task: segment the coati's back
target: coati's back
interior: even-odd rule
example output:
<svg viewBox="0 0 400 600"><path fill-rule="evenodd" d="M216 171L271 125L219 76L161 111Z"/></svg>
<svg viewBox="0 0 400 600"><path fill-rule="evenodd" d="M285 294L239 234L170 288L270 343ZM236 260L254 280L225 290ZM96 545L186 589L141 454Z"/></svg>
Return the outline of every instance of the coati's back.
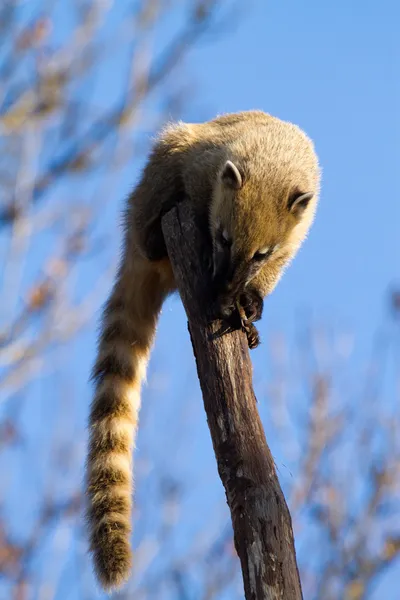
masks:
<svg viewBox="0 0 400 600"><path fill-rule="evenodd" d="M247 171L247 179L255 178L256 184L269 178L287 174L287 170L312 173L316 182L320 176L313 143L298 126L281 120L261 111L246 111L229 115L223 115L205 123L178 123L167 125L161 133L155 148L164 151L168 156L177 156L177 166L187 173L198 167L198 163L202 165L207 179L214 180L214 170L220 168L226 157L239 162ZM213 171L209 174L208 167L212 167Z"/></svg>

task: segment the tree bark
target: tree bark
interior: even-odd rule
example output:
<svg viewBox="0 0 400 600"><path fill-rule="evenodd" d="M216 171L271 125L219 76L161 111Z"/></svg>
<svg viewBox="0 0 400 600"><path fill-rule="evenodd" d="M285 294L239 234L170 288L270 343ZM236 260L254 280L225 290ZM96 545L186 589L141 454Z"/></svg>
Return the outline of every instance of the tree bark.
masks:
<svg viewBox="0 0 400 600"><path fill-rule="evenodd" d="M211 282L204 260L208 254L206 242L186 200L169 211L163 218L162 226L168 252L182 301L187 314L190 333L209 426L219 471L231 513L236 550L241 562L246 600L302 600L301 585L296 560L291 517L277 477L274 463L259 416L252 384L252 369L246 335L239 331L220 336L221 323L213 320L210 296Z"/></svg>

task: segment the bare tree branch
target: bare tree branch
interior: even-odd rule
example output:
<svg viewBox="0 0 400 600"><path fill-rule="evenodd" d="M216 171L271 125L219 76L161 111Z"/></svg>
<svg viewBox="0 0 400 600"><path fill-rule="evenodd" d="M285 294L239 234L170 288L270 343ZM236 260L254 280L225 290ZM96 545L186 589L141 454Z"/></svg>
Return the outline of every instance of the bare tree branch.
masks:
<svg viewBox="0 0 400 600"><path fill-rule="evenodd" d="M201 261L204 245L187 201L170 211L163 219L163 230L169 255L178 287L189 321L189 327L208 421L219 470L231 512L236 550L241 561L246 600L298 600L302 598L300 581L296 561L291 519L277 476L273 459L267 444L257 409L252 384L252 370L247 348L247 337L239 331L227 336L218 336L219 323L212 320L212 305L207 291L212 287L203 274L207 271Z"/></svg>

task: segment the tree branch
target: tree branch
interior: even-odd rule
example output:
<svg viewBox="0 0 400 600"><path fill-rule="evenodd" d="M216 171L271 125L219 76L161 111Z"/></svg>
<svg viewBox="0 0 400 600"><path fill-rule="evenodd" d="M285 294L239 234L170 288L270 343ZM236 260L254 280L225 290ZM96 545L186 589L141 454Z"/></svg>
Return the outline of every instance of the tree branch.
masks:
<svg viewBox="0 0 400 600"><path fill-rule="evenodd" d="M303 597L296 561L291 517L277 477L274 463L258 413L252 383L252 370L245 333L238 331L222 336L217 335L222 323L212 320L212 307L207 293L211 286L203 258L206 254L204 241L190 209L189 201L185 201L164 216L162 225L168 251L177 284L188 318L191 337L207 416L220 476L225 489L233 525L235 545L242 567L246 600L299 600Z"/></svg>

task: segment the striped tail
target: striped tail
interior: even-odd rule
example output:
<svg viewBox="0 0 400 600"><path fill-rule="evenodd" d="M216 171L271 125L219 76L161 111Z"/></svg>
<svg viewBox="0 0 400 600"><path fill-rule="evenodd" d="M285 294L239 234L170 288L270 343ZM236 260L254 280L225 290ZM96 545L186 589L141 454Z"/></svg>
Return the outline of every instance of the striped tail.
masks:
<svg viewBox="0 0 400 600"><path fill-rule="evenodd" d="M148 262L138 258L123 275L123 269L104 310L102 330L99 342L97 359L93 369L93 378L95 382L95 394L91 407L89 422L90 427L87 466L87 492L88 498L87 519L90 541L96 575L103 588L108 591L120 587L129 576L132 562L132 554L130 544L133 485L132 466L132 455L138 423L141 384L144 378L161 306L167 292L163 275Z"/></svg>

